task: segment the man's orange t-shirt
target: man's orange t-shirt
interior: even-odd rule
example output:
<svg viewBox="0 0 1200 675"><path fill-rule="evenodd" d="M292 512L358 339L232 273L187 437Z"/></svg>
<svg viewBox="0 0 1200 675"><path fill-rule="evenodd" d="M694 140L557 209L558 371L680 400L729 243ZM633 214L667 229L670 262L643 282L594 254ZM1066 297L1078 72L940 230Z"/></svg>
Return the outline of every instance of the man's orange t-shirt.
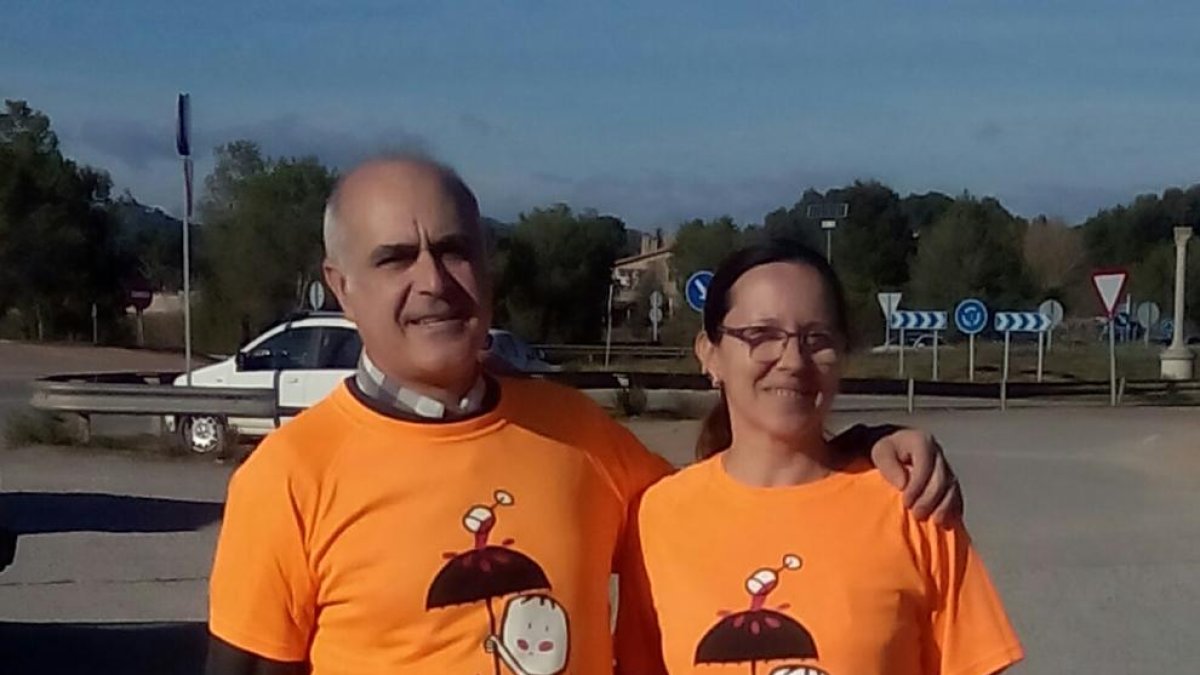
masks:
<svg viewBox="0 0 1200 675"><path fill-rule="evenodd" d="M429 424L406 422L379 414L359 401L346 385L266 439L232 479L211 581L210 628L214 635L236 647L275 660L312 663L314 674L361 673L499 674L612 673L613 656L608 580L628 556L623 543L634 501L645 487L667 473L670 467L579 392L541 381L504 379L495 410L467 421Z"/></svg>
<svg viewBox="0 0 1200 675"><path fill-rule="evenodd" d="M998 672L1022 658L1022 650L984 568L963 528L945 530L916 520L902 503L902 495L864 462L815 482L793 487L757 488L739 483L726 473L719 454L649 488L639 511L638 527L648 586L661 635L665 662L669 673L742 673L826 675L981 675Z"/></svg>

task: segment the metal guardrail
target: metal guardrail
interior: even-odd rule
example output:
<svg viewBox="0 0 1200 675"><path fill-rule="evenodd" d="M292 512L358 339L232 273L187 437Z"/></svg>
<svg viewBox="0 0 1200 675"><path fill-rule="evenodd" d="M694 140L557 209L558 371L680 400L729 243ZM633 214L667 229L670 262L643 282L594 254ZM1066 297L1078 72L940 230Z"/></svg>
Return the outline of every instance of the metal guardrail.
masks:
<svg viewBox="0 0 1200 675"><path fill-rule="evenodd" d="M627 359L679 359L688 357L693 353L691 349L678 347L647 345L615 344L607 348L611 357ZM605 345L534 345L534 349L540 350L551 361L575 359L586 359L590 361L603 358L606 352Z"/></svg>
<svg viewBox="0 0 1200 675"><path fill-rule="evenodd" d="M86 415L217 415L221 416L274 418L278 416L277 395L275 388L265 389L182 387L170 384L177 373L102 373L96 374L51 376L33 382L30 403L34 408L48 411Z"/></svg>
<svg viewBox="0 0 1200 675"><path fill-rule="evenodd" d="M35 381L30 401L33 407L48 411L84 415L179 415L183 416L214 415L226 417L279 418L280 411L276 389L182 387L169 384L177 373L103 373L53 376ZM584 390L639 388L646 390L702 391L712 390L709 381L701 374L654 372L583 371L550 373L536 376ZM994 399L1001 398L999 383L970 383L867 379L843 379L842 394L864 395ZM1057 382L1053 383L1009 382L1006 394L1009 399L1090 397L1107 396L1109 382ZM1122 381L1123 395L1170 397L1177 394L1200 394L1200 382Z"/></svg>

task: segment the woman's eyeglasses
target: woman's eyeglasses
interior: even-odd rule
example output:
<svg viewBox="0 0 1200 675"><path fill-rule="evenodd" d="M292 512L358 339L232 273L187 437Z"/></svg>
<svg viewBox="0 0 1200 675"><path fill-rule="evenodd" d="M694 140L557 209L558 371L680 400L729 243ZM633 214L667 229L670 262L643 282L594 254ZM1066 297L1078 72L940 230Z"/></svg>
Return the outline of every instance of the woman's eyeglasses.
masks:
<svg viewBox="0 0 1200 675"><path fill-rule="evenodd" d="M748 346L751 359L761 363L773 363L782 358L791 340L796 339L801 348L802 352L811 357L828 352L835 352L840 349L841 341L834 332L823 328L814 328L793 332L772 326L723 327L720 333L737 339Z"/></svg>

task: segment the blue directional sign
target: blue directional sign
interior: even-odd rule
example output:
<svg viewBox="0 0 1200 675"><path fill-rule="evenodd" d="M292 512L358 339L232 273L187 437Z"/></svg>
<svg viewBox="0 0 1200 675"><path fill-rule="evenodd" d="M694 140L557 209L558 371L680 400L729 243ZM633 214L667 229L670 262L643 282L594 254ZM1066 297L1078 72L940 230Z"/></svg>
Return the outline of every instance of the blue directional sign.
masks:
<svg viewBox="0 0 1200 675"><path fill-rule="evenodd" d="M938 331L946 329L948 323L947 318L947 313L943 311L920 311L898 310L891 314L891 328L899 330L933 330Z"/></svg>
<svg viewBox="0 0 1200 675"><path fill-rule="evenodd" d="M1126 329L1130 324L1130 315L1126 312L1122 311L1117 313L1116 313L1114 318L1117 329Z"/></svg>
<svg viewBox="0 0 1200 675"><path fill-rule="evenodd" d="M988 311L983 302L977 299L965 299L955 309L954 318L956 326L960 332L966 335L975 335L980 333L986 328L988 321Z"/></svg>
<svg viewBox="0 0 1200 675"><path fill-rule="evenodd" d="M999 332L1043 332L1049 330L1052 325L1051 318L1038 312L997 312L995 318L995 329Z"/></svg>
<svg viewBox="0 0 1200 675"><path fill-rule="evenodd" d="M1169 337L1173 336L1174 330L1174 322L1172 317L1163 318L1160 324L1160 329L1163 334Z"/></svg>
<svg viewBox="0 0 1200 675"><path fill-rule="evenodd" d="M703 312L704 307L706 300L708 287L712 280L713 276L712 272L705 270L701 270L696 272L689 277L685 286L685 295L686 301L691 308L698 312Z"/></svg>

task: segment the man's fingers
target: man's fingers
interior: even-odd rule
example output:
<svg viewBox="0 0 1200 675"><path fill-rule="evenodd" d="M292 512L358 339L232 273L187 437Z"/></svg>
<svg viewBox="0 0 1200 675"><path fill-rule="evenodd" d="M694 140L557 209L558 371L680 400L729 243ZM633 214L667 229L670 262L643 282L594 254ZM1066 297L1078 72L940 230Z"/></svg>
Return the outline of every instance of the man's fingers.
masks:
<svg viewBox="0 0 1200 675"><path fill-rule="evenodd" d="M941 449L931 435L915 431L903 432L903 439L909 447L900 447L901 461L910 464L908 481L904 491L904 503L906 507L914 509L919 500L927 494L930 480L942 458ZM927 517L931 508L921 517Z"/></svg>
<svg viewBox="0 0 1200 675"><path fill-rule="evenodd" d="M914 516L921 520L927 519L941 503L952 483L951 476L942 455L938 453L935 458L933 465L922 489L911 506ZM910 491L906 490L905 497L907 501ZM914 465L914 477L917 469ZM914 484L917 479L913 478Z"/></svg>
<svg viewBox="0 0 1200 675"><path fill-rule="evenodd" d="M872 446L871 455L873 463L886 480L898 490L904 490L908 482L908 471L900 459L896 445L890 440L885 438L879 440Z"/></svg>
<svg viewBox="0 0 1200 675"><path fill-rule="evenodd" d="M934 522L940 527L949 529L961 522L964 509L962 490L955 479L944 499L934 512Z"/></svg>

